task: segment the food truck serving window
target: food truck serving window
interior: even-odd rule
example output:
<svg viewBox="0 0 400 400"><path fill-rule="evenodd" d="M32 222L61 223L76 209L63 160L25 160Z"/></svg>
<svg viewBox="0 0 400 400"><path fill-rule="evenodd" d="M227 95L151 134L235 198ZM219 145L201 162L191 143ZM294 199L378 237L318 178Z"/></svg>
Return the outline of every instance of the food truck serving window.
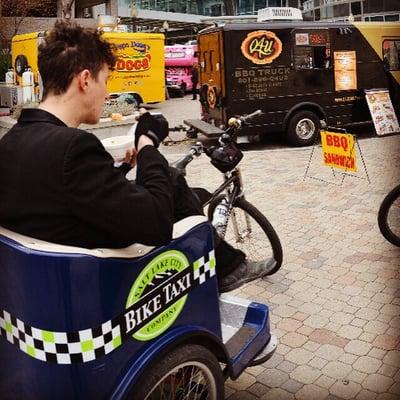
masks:
<svg viewBox="0 0 400 400"><path fill-rule="evenodd" d="M330 46L328 30L312 30L308 31L302 30L295 30L293 34L294 43L293 50L294 65L296 69L323 69L331 67Z"/></svg>
<svg viewBox="0 0 400 400"><path fill-rule="evenodd" d="M387 71L396 71L400 70L400 37L395 39L387 39L383 41L382 46L382 52L384 67Z"/></svg>

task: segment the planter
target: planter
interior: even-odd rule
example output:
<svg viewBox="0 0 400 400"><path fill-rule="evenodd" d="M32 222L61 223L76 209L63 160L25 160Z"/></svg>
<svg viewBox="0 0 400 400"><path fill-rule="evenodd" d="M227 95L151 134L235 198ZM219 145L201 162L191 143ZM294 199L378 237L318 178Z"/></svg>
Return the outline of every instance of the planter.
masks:
<svg viewBox="0 0 400 400"><path fill-rule="evenodd" d="M122 120L114 121L109 118L101 119L99 123L95 125L91 125L83 124L78 127L92 133L97 136L100 140L104 139L108 137L117 136L121 136L127 134L129 129L135 121L133 116L129 116L127 117L123 117ZM16 120L10 117L0 117L0 139L9 131L16 122Z"/></svg>

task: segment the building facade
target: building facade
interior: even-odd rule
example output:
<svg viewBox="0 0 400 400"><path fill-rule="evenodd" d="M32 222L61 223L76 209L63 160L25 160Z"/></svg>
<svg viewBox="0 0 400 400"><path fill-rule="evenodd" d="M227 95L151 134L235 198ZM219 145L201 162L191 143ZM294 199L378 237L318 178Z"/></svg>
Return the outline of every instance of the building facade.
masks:
<svg viewBox="0 0 400 400"><path fill-rule="evenodd" d="M322 20L329 21L342 21L350 19L357 21L400 21L400 0L307 0L302 2L303 20L316 21Z"/></svg>
<svg viewBox="0 0 400 400"><path fill-rule="evenodd" d="M207 16L221 16L227 14L224 0L136 0L135 5L138 9L143 9L160 11L186 13L191 14L195 14ZM232 0L231 4L235 15L255 15L259 9L269 7L300 7L300 0ZM125 7L129 4L133 4L132 0L118 0L120 6Z"/></svg>

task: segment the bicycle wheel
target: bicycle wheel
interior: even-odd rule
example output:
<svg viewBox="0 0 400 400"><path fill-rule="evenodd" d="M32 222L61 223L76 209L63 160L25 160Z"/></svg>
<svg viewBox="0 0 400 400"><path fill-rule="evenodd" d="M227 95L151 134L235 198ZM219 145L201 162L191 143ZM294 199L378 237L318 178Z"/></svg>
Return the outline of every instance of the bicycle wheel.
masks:
<svg viewBox="0 0 400 400"><path fill-rule="evenodd" d="M128 399L135 400L158 400L163 399L186 400L222 400L224 397L224 378L219 364L214 354L203 346L190 344L175 349L145 371L137 384Z"/></svg>
<svg viewBox="0 0 400 400"><path fill-rule="evenodd" d="M400 247L400 184L391 191L388 194L384 199L379 209L378 216L378 222L379 228L383 236L391 243L395 245Z"/></svg>
<svg viewBox="0 0 400 400"><path fill-rule="evenodd" d="M282 264L283 256L282 248L279 237L270 223L264 215L259 210L246 200L242 198L238 198L235 203L229 218L227 227L224 239L234 247L243 251L246 255L249 261L257 261L268 260L272 268L267 275L271 275L278 271ZM211 222L212 220L215 208L221 202L225 195L219 195L210 204L208 210L208 217Z"/></svg>

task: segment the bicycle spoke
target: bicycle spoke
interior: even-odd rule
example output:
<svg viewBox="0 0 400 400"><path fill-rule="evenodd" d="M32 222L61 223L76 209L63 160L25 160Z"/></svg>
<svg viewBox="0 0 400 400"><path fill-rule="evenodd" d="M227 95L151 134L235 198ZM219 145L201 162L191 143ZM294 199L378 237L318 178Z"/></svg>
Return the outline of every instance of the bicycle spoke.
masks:
<svg viewBox="0 0 400 400"><path fill-rule="evenodd" d="M172 372L161 381L156 389L150 395L148 399L159 400L205 400L209 398L209 395L207 381L202 370L196 367L193 366L189 367L184 367Z"/></svg>
<svg viewBox="0 0 400 400"><path fill-rule="evenodd" d="M238 208L234 208L230 216L226 232L225 239L235 247L245 252L248 257L251 261L258 261L265 260L269 258L273 258L273 254L271 244L260 226L244 211Z"/></svg>
<svg viewBox="0 0 400 400"><path fill-rule="evenodd" d="M194 367L192 367L192 375L188 385L189 387L189 391L187 392L187 396L189 396L193 391L194 388L195 390L194 394L197 395L193 398L195 399L198 399L197 394L197 390L200 386L200 382L202 382L204 379L202 372L198 370L197 369L196 374L193 378ZM199 383L198 381L197 383L195 378L200 378L200 381ZM185 397L188 399L191 397Z"/></svg>

